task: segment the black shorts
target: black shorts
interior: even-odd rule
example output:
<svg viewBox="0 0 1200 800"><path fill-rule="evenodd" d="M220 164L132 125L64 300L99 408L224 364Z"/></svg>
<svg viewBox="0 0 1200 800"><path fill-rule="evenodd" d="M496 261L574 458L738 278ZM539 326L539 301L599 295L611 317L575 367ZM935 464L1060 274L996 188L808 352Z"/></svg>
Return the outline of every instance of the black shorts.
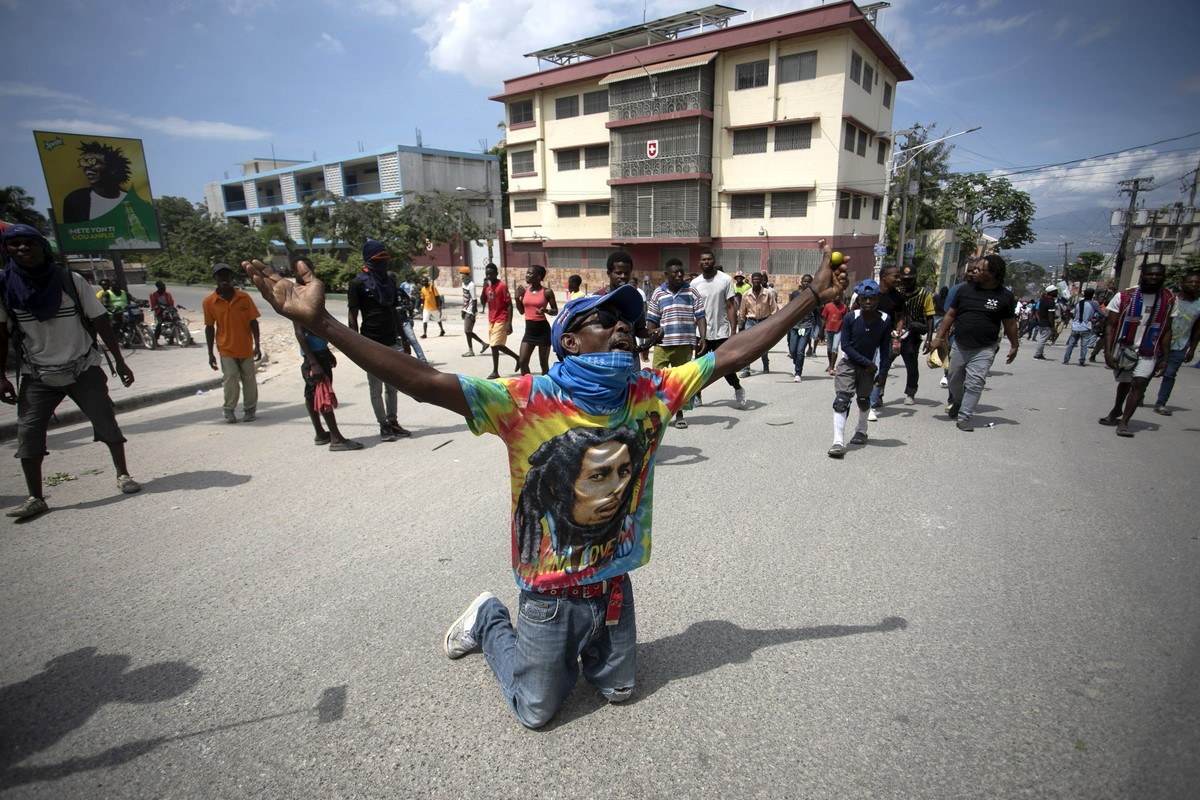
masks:
<svg viewBox="0 0 1200 800"><path fill-rule="evenodd" d="M521 341L539 346L551 346L551 324L547 321L526 320L524 334Z"/></svg>
<svg viewBox="0 0 1200 800"><path fill-rule="evenodd" d="M92 423L95 441L101 441L111 445L126 442L115 417L115 408L108 392L106 375L100 366L92 366L83 372L73 385L53 388L28 375L21 376L18 400L17 458L39 458L46 455L47 431L50 419L54 411L64 398L70 397Z"/></svg>

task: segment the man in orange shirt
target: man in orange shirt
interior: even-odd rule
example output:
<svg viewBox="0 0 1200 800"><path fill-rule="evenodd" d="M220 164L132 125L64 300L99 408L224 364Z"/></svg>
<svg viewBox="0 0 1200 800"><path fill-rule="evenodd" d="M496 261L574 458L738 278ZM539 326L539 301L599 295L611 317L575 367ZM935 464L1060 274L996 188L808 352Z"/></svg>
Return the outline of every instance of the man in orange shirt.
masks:
<svg viewBox="0 0 1200 800"><path fill-rule="evenodd" d="M259 324L257 320L260 315L251 296L233 287L233 273L228 264L218 263L212 269L216 282L216 290L202 301L209 363L214 371L218 369L217 357L213 350L215 341L220 358L220 367L223 377L224 399L223 410L225 422L237 423L235 411L239 396L239 384L243 398L244 421L250 422L256 419L257 389L255 377L255 362L261 360Z"/></svg>

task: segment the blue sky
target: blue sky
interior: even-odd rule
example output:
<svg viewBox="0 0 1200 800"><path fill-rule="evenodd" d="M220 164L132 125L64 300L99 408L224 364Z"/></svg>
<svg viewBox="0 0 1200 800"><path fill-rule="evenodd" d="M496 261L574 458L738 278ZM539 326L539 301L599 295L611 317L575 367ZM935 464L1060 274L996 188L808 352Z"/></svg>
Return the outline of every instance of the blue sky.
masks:
<svg viewBox="0 0 1200 800"><path fill-rule="evenodd" d="M6 34L0 58L0 184L23 185L44 209L48 201L30 130L39 129L127 136L144 139L154 193L202 199L204 183L240 174L237 164L252 157L327 158L394 144L415 144L418 128L425 146L476 151L501 139L502 107L485 98L500 91L502 79L537 70L525 52L705 5L704 0L458 0L0 0ZM917 78L898 87L896 126L937 123L941 133L982 125L984 130L958 138L951 166L961 171L1013 172L1012 181L1032 195L1042 217L1082 209L1062 230L1043 228L1037 251L1061 252L1061 241L1076 241L1071 250L1112 248L1107 215L1096 210L1124 205L1115 185L1124 178L1153 174L1158 189L1146 197L1152 204L1181 200L1180 181L1200 160L1200 132L1200 49L1195 46L1200 7L1190 3L1064 0L1051 3L1020 0L896 0L879 14L878 26ZM747 11L742 20L820 5L810 0L740 3L724 3Z"/></svg>

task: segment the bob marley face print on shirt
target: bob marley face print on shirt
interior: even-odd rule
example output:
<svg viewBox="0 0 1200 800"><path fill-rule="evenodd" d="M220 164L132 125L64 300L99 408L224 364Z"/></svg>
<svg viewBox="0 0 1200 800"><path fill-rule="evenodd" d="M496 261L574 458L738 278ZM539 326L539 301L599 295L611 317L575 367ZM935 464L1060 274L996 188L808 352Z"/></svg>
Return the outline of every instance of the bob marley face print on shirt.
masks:
<svg viewBox="0 0 1200 800"><path fill-rule="evenodd" d="M529 565L544 558L543 547L547 542L554 557L561 560L563 571L570 573L600 566L631 546L633 522L628 516L637 478L644 468L645 448L634 428L575 428L545 442L531 455L524 487L519 497L514 521L520 564Z"/></svg>
<svg viewBox="0 0 1200 800"><path fill-rule="evenodd" d="M652 490L656 450L666 429L661 420L670 420L704 384L712 373L713 358L706 356L678 368L632 373L625 404L609 414L591 414L576 406L558 383L544 375L490 381L458 376L472 413L467 422L474 433L496 433L508 449L512 499L511 545L513 574L520 588L542 590L596 582L624 574L648 562L651 548Z"/></svg>

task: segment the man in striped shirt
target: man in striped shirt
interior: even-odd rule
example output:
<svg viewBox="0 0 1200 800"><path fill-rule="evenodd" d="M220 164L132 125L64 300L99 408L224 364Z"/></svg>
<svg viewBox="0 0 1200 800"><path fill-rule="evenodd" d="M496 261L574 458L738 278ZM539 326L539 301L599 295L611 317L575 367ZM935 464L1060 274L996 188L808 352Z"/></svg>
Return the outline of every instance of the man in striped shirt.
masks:
<svg viewBox="0 0 1200 800"><path fill-rule="evenodd" d="M648 302L647 325L651 339L661 330L661 341L654 349L652 368L658 370L670 366L681 366L700 354L706 333L706 321L703 300L685 279L685 270L681 260L673 258L666 261L665 272L666 282L653 292ZM675 427L684 430L687 426L681 409L676 415Z"/></svg>

